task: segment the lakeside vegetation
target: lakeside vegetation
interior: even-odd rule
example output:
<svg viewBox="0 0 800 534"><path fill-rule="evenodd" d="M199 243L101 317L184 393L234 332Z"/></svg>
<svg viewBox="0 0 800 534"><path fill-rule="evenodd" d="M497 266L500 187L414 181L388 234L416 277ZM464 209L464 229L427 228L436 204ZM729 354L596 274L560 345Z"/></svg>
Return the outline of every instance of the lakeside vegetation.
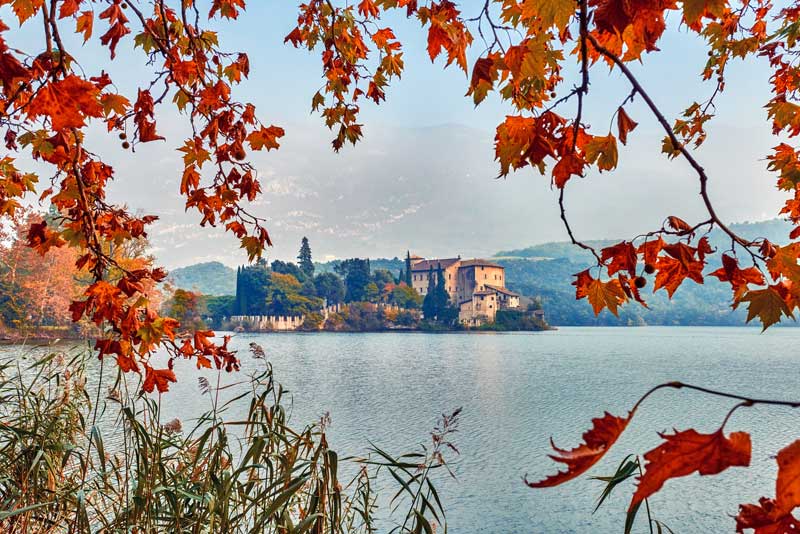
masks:
<svg viewBox="0 0 800 534"><path fill-rule="evenodd" d="M163 398L140 395L141 378L112 370L105 383L86 367L94 356L85 348L68 353L22 354L0 362L0 493L3 505L0 511L0 531L6 533L176 533L227 532L232 534L305 532L369 534L382 524L404 525L402 532L430 532L446 524L442 503L434 485L438 473L450 471L446 460L456 450L451 441L458 428L458 411L443 417L432 430L429 444L399 455L373 445L359 457L340 457L326 435L329 419L297 424L291 420L285 391L276 380L260 346L251 343L250 353L259 363L259 371L234 383L234 391L201 378L197 400L209 406L197 420L162 420ZM375 486L398 490L389 503L378 502Z"/></svg>

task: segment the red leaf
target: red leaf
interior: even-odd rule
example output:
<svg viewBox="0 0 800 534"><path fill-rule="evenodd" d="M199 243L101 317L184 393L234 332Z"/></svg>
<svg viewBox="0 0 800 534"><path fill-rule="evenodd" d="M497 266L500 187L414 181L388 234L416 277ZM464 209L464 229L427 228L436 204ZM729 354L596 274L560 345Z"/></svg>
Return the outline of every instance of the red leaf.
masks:
<svg viewBox="0 0 800 534"><path fill-rule="evenodd" d="M764 285L765 281L764 277L758 268L754 266L744 269L740 269L736 259L726 254L722 255L722 267L708 274L716 277L721 281L730 283L734 292L734 299L738 300L746 291L750 283L758 285Z"/></svg>
<svg viewBox="0 0 800 534"><path fill-rule="evenodd" d="M687 277L699 284L703 284L703 278L702 273L704 262L695 258L696 249L683 243L664 245L663 249L670 256L660 256L655 266L658 271L655 282L654 291L662 287L666 289L670 298Z"/></svg>
<svg viewBox="0 0 800 534"><path fill-rule="evenodd" d="M636 273L637 253L632 243L625 241L609 247L607 247L601 250L601 259L604 264L610 260L612 261L607 268L609 276L613 275L619 271L627 271L634 277Z"/></svg>
<svg viewBox="0 0 800 534"><path fill-rule="evenodd" d="M146 372L142 388L145 392L152 393L156 388L160 394L168 391L170 382L175 383L176 379L174 372L170 369L161 369L157 370L148 366L145 370Z"/></svg>
<svg viewBox="0 0 800 534"><path fill-rule="evenodd" d="M740 505L739 513L736 518L736 532L743 533L745 529L752 529L754 534L795 534L800 532L800 521L791 514L778 514L775 506L775 502L771 499L763 497L759 500L759 505L751 504Z"/></svg>
<svg viewBox="0 0 800 534"><path fill-rule="evenodd" d="M741 533L745 529L753 529L755 534L788 534L800 532L800 521L792 515L791 511L800 505L800 440L797 440L780 451L777 456L778 470L776 485L776 499L760 498L758 504L749 504L741 505L739 513L736 519L737 531Z"/></svg>
<svg viewBox="0 0 800 534"><path fill-rule="evenodd" d="M551 440L551 444L556 453L549 456L554 460L568 465L566 469L537 482L525 481L528 486L535 488L550 487L558 485L575 478L585 472L601 459L616 441L625 429L630 420L631 414L624 418L612 415L606 411L603 417L592 419L593 427L583 434L583 443L571 450L558 449Z"/></svg>
<svg viewBox="0 0 800 534"><path fill-rule="evenodd" d="M675 216L668 216L668 226L675 230L679 232L691 232L692 228L689 224L680 218Z"/></svg>
<svg viewBox="0 0 800 534"><path fill-rule="evenodd" d="M666 481L672 478L686 476L696 471L701 475L711 475L720 473L729 467L750 465L751 443L749 434L742 432L735 432L726 437L721 429L711 434L701 434L692 429L676 432L671 435L659 434L666 441L643 456L647 462L644 475L639 478L639 483L630 505L631 509L660 490Z"/></svg>

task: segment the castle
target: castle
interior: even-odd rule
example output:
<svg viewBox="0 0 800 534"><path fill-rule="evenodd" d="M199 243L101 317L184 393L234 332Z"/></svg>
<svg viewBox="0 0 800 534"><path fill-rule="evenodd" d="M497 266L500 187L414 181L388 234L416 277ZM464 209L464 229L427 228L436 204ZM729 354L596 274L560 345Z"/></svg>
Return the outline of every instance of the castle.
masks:
<svg viewBox="0 0 800 534"><path fill-rule="evenodd" d="M459 309L459 322L467 326L477 326L484 323L494 321L498 309L516 309L520 307L520 295L505 288L505 268L484 259L474 259L462 260L460 256L456 258L426 259L415 255L407 254L406 261L406 272L410 274L411 287L422 296L426 295L432 278L432 286L438 282L439 272L444 278L444 285L452 303Z"/></svg>

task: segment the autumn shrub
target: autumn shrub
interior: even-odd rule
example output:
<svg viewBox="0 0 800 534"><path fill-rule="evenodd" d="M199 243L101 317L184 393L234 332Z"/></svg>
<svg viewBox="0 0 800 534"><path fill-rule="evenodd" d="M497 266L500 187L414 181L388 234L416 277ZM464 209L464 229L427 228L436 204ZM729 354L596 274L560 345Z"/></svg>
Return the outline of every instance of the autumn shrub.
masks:
<svg viewBox="0 0 800 534"><path fill-rule="evenodd" d="M374 446L360 458L340 458L326 438L327 417L306 426L293 426L284 405L284 389L277 383L261 348L253 344L251 350L262 370L231 385L220 387L201 377L199 394L210 408L194 421L162 421L162 404L167 398L139 394L140 386L121 373L105 389L89 351L55 352L42 357L20 358L0 364L0 533L9 534L80 533L285 533L290 532L341 533L373 532L383 522L399 527L398 532L431 532L437 525L446 526L444 513L430 475L448 467L443 455L458 424L458 412L444 417L433 432L433 444L416 452L395 456ZM400 484L398 494L389 502L391 510L382 511L372 486L384 475Z"/></svg>

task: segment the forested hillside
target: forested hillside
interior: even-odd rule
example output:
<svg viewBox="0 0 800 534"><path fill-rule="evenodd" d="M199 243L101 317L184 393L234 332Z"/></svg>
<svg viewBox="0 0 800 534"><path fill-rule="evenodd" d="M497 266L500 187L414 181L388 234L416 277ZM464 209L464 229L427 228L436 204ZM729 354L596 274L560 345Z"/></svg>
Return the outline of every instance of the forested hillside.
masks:
<svg viewBox="0 0 800 534"><path fill-rule="evenodd" d="M507 285L513 290L523 294L541 297L550 325L745 325L746 313L743 308L732 310L729 286L707 276L703 287L689 281L669 300L663 290L652 295L653 277L647 275L648 281L644 289L649 310L637 305L621 307L619 319L605 309L597 318L585 301L576 301L570 275L582 271L594 263L591 253L566 242L558 242L537 245L522 249L498 252L495 260L506 268ZM740 235L752 239L763 237L775 243L785 243L792 226L782 220L775 219L761 222L732 224L731 228ZM717 230L708 235L713 248L724 250L730 247L730 242ZM619 242L618 238L614 239L586 242L598 249ZM718 265L711 262L706 268L706 272L716 269ZM790 326L797 323L785 322Z"/></svg>
<svg viewBox="0 0 800 534"><path fill-rule="evenodd" d="M206 295L235 295L235 284L236 274L235 270L219 262L207 262L176 269L170 271L168 280L171 284L178 288L192 291Z"/></svg>

